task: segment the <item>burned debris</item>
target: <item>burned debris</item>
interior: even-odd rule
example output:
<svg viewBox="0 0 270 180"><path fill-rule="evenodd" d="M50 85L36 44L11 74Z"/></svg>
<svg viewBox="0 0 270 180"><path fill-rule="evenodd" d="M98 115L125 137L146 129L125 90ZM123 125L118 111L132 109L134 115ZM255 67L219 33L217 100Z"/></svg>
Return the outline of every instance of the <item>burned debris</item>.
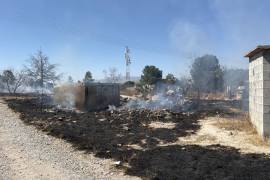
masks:
<svg viewBox="0 0 270 180"><path fill-rule="evenodd" d="M51 135L65 140L73 144L75 148L93 153L98 157L115 159L115 167L122 169L128 174L137 176L148 179L181 179L181 177L204 178L223 178L229 176L233 178L244 177L263 177L262 171L251 171L257 166L266 171L269 162L265 156L248 154L243 156L236 149L218 145L207 146L189 145L179 144L179 138L192 135L200 129L199 121L209 116L224 116L229 112L217 108L213 105L208 105L206 110L202 110L191 113L178 112L162 109L124 109L106 110L93 112L77 112L58 108L48 105L43 107L45 111L40 111L37 98L7 98L6 101L11 109L19 113L21 118L25 124L32 125L45 132ZM213 104L218 102L208 102ZM243 165L239 167L239 162ZM224 171L228 172L225 176Z"/></svg>

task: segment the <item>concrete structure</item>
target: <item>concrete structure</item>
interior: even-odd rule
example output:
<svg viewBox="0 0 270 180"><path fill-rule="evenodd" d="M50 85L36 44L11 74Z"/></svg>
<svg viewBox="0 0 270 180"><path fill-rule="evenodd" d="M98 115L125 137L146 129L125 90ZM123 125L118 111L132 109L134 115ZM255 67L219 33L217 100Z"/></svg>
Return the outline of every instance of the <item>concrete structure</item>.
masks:
<svg viewBox="0 0 270 180"><path fill-rule="evenodd" d="M245 57L249 57L249 112L251 120L260 135L264 137L270 137L270 45L268 46L258 46L253 50L248 53Z"/></svg>
<svg viewBox="0 0 270 180"><path fill-rule="evenodd" d="M88 110L89 111L93 111L106 109L110 105L118 106L120 103L120 89L119 84L111 83L87 83L89 84L81 85L80 88L75 92L77 92L76 99L76 106L80 109Z"/></svg>

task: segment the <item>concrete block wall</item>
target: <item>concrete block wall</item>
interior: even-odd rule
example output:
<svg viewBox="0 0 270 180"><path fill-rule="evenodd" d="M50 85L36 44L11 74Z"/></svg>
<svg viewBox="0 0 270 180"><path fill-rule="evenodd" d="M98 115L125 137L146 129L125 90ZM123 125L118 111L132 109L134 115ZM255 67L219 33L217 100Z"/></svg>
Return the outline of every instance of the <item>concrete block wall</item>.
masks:
<svg viewBox="0 0 270 180"><path fill-rule="evenodd" d="M263 77L264 81L263 88L264 94L263 92L264 97L263 104L264 104L263 115L263 135L267 137L269 137L270 135L270 52L268 51L267 51L263 53Z"/></svg>
<svg viewBox="0 0 270 180"><path fill-rule="evenodd" d="M259 133L263 136L263 75L263 63L264 59L262 55L261 54L257 56L256 56L251 59L250 58L249 69L249 111L251 120L254 125Z"/></svg>
<svg viewBox="0 0 270 180"><path fill-rule="evenodd" d="M264 137L269 137L270 135L270 52L261 52L254 56L255 57L250 58L249 69L249 111L251 120L258 132L258 133Z"/></svg>

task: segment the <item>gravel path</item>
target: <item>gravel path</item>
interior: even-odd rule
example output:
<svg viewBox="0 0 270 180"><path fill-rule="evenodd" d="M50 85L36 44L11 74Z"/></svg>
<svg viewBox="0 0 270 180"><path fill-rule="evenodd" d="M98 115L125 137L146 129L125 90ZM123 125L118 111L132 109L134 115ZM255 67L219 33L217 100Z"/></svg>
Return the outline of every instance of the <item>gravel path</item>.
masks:
<svg viewBox="0 0 270 180"><path fill-rule="evenodd" d="M108 159L102 159L94 157L92 154L86 154L81 151L76 151L71 145L64 141L47 135L44 133L40 132L33 127L24 125L20 120L18 115L10 110L4 101L0 99L0 179L58 179L137 179L139 178L127 176L120 172L112 168L113 161Z"/></svg>

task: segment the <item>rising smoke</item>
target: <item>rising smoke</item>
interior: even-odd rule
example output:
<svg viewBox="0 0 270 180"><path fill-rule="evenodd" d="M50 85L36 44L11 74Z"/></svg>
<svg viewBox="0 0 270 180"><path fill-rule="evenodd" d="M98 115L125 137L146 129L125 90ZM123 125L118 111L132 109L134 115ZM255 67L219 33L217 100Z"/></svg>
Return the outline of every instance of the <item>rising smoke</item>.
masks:
<svg viewBox="0 0 270 180"><path fill-rule="evenodd" d="M71 109L75 108L75 104L76 92L75 86L72 84L63 84L63 85L56 87L54 90L53 100L54 104L55 104L62 108L67 108Z"/></svg>
<svg viewBox="0 0 270 180"><path fill-rule="evenodd" d="M186 104L187 100L185 99L183 95L182 90L178 85L169 85L165 83L158 83L150 94L147 98L147 100L143 99L144 98L133 99L129 100L123 107L120 108L127 109L149 109L153 110L162 109L168 109L174 111L180 111L184 110L184 104Z"/></svg>

